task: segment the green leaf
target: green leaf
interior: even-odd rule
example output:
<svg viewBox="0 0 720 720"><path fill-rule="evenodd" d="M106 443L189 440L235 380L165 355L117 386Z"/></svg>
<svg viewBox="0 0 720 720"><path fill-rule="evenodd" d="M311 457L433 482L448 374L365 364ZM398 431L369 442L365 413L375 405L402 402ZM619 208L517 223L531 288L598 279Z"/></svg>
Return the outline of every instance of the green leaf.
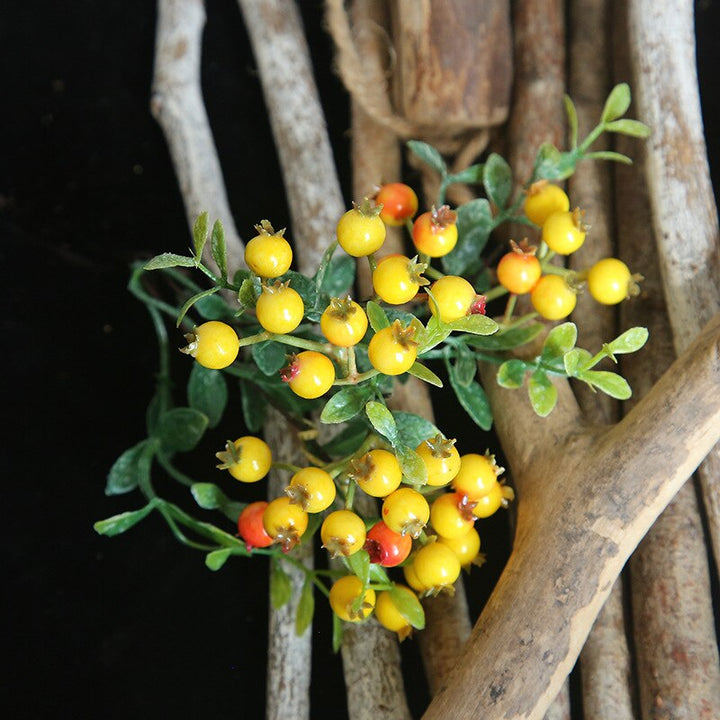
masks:
<svg viewBox="0 0 720 720"><path fill-rule="evenodd" d="M651 133L650 127L639 121L630 119L621 119L606 124L604 128L605 131L617 133L632 137L645 139L649 137Z"/></svg>
<svg viewBox="0 0 720 720"><path fill-rule="evenodd" d="M223 279L227 279L227 262L226 247L224 231L221 221L218 218L213 225L211 233L211 248L212 256L216 263Z"/></svg>
<svg viewBox="0 0 720 720"><path fill-rule="evenodd" d="M244 422L249 432L256 433L262 429L265 421L267 406L267 401L264 395L256 390L252 389L249 383L240 380L241 404Z"/></svg>
<svg viewBox="0 0 720 720"><path fill-rule="evenodd" d="M412 375L430 384L440 388L444 386L441 380L434 372L424 365L416 361L409 369L407 372Z"/></svg>
<svg viewBox="0 0 720 720"><path fill-rule="evenodd" d="M376 431L389 440L391 444L394 444L398 436L398 432L394 417L385 405L376 401L370 401L366 403L365 410L367 416Z"/></svg>
<svg viewBox="0 0 720 720"><path fill-rule="evenodd" d="M184 303L176 320L176 327L179 327L189 309L197 302L202 299L215 294L221 289L216 286L196 294L191 297Z"/></svg>
<svg viewBox="0 0 720 720"><path fill-rule="evenodd" d="M185 452L193 449L201 439L208 425L208 418L202 413L192 408L174 408L162 414L159 419L157 433L164 450L169 452L178 451Z"/></svg>
<svg viewBox="0 0 720 720"><path fill-rule="evenodd" d="M398 431L398 442L406 445L412 448L416 448L423 441L436 435L440 432L434 424L425 418L414 413L399 411L392 411Z"/></svg>
<svg viewBox="0 0 720 720"><path fill-rule="evenodd" d="M326 271L323 276L319 287L320 291L332 297L342 296L352 287L355 276L356 264L354 258L344 253L342 253L331 260Z"/></svg>
<svg viewBox="0 0 720 720"><path fill-rule="evenodd" d="M218 294L213 294L199 299L195 304L195 309L204 319L211 320L219 320L227 318L233 318L234 312Z"/></svg>
<svg viewBox="0 0 720 720"><path fill-rule="evenodd" d="M563 362L566 374L570 377L576 377L578 373L585 369L592 359L592 355L587 350L580 348L575 348L563 355Z"/></svg>
<svg viewBox="0 0 720 720"><path fill-rule="evenodd" d="M453 331L469 333L476 335L490 335L498 331L498 324L491 318L481 314L470 314L446 324L446 327Z"/></svg>
<svg viewBox="0 0 720 720"><path fill-rule="evenodd" d="M506 331L501 330L497 333L490 336L481 336L463 337L462 339L465 344L479 349L490 351L506 351L526 344L530 342L540 334L544 329L544 325L540 323L534 323L534 324L513 328Z"/></svg>
<svg viewBox="0 0 720 720"><path fill-rule="evenodd" d="M620 400L625 400L631 397L632 391L626 380L621 376L615 373L607 371L597 371L588 370L577 373L577 378L585 382L602 391L613 398Z"/></svg>
<svg viewBox="0 0 720 720"><path fill-rule="evenodd" d="M568 127L570 138L570 146L573 150L577 147L578 135L578 120L576 108L570 96L566 95L564 97L564 102L566 113L568 120Z"/></svg>
<svg viewBox="0 0 720 720"><path fill-rule="evenodd" d="M647 328L641 327L633 327L623 333L614 340L606 345L612 354L623 354L635 352L642 348L647 341L649 334Z"/></svg>
<svg viewBox="0 0 720 720"><path fill-rule="evenodd" d="M331 424L346 422L362 411L368 399L373 395L374 391L372 387L365 385L363 386L351 386L345 387L340 390L329 399L322 411L320 418L321 422Z"/></svg>
<svg viewBox="0 0 720 720"><path fill-rule="evenodd" d="M312 621L315 606L312 577L309 574L306 578L302 588L297 607L295 623L295 631L297 636L303 635L310 625Z"/></svg>
<svg viewBox="0 0 720 720"><path fill-rule="evenodd" d="M364 420L357 418L352 421L337 435L322 447L331 456L344 456L355 452L367 437L369 433L368 426Z"/></svg>
<svg viewBox="0 0 720 720"><path fill-rule="evenodd" d="M484 164L474 164L457 173L449 175L447 179L448 184L454 183L477 184L483 183Z"/></svg>
<svg viewBox="0 0 720 720"><path fill-rule="evenodd" d="M557 390L544 371L537 369L530 377L528 384L528 392L531 404L536 414L541 417L545 417L550 414L557 401Z"/></svg>
<svg viewBox="0 0 720 720"><path fill-rule="evenodd" d="M497 382L502 387L510 389L516 389L522 387L528 366L524 361L517 359L511 359L501 364L497 373Z"/></svg>
<svg viewBox="0 0 720 720"><path fill-rule="evenodd" d="M538 151L535 162L533 177L537 179L561 180L571 176L575 169L576 160L572 153L562 153L550 143L544 143Z"/></svg>
<svg viewBox="0 0 720 720"><path fill-rule="evenodd" d="M238 293L238 299L242 306L247 307L255 307L256 303L261 291L260 281L256 276L243 280Z"/></svg>
<svg viewBox="0 0 720 720"><path fill-rule="evenodd" d="M401 467L403 474L408 482L415 485L423 485L427 483L427 467L421 457L410 447L402 443L394 443L394 447L395 453Z"/></svg>
<svg viewBox="0 0 720 720"><path fill-rule="evenodd" d="M445 324L440 321L435 314L429 320L423 334L425 334L418 346L418 354L421 355L442 342L449 336L451 331ZM435 302L430 290L426 290L431 302Z"/></svg>
<svg viewBox="0 0 720 720"><path fill-rule="evenodd" d="M390 326L389 320L383 308L377 303L369 300L366 306L366 311L370 325L375 332L377 332Z"/></svg>
<svg viewBox="0 0 720 720"><path fill-rule="evenodd" d="M191 487L191 492L195 500L200 507L207 510L219 510L230 520L234 523L236 523L246 503L234 501L228 498L218 486L213 483L194 483Z"/></svg>
<svg viewBox="0 0 720 720"><path fill-rule="evenodd" d="M209 570L215 571L220 570L234 551L230 548L218 549L207 554L205 559L205 563Z"/></svg>
<svg viewBox="0 0 720 720"><path fill-rule="evenodd" d="M262 342L253 344L251 347L252 356L257 366L264 375L269 376L275 376L280 369L284 367L287 361L287 350L284 344L269 340Z"/></svg>
<svg viewBox="0 0 720 720"><path fill-rule="evenodd" d="M480 256L487 243L493 224L492 210L487 199L482 198L468 201L457 209L457 221L458 239L455 247L452 252L442 258L443 269L447 274L462 275L473 272L481 267L483 262Z"/></svg>
<svg viewBox="0 0 720 720"><path fill-rule="evenodd" d="M193 258L172 253L164 253L154 257L142 267L147 271L176 267L195 267L196 263Z"/></svg>
<svg viewBox="0 0 720 720"><path fill-rule="evenodd" d="M499 155L495 153L491 153L486 162L483 179L484 187L489 198L498 208L502 209L506 207L511 196L513 183L512 182L512 172L510 167L506 161Z"/></svg>
<svg viewBox="0 0 720 720"><path fill-rule="evenodd" d="M208 428L215 428L222 418L228 399L228 392L227 383L222 372L204 367L198 363L193 363L187 389L188 405L192 408L204 414L208 420Z"/></svg>
<svg viewBox="0 0 720 720"><path fill-rule="evenodd" d="M195 258L200 261L204 247L207 241L208 225L208 212L206 211L196 217L193 227L193 234L195 253Z"/></svg>
<svg viewBox="0 0 720 720"><path fill-rule="evenodd" d="M449 368L449 377L450 383L460 404L474 422L485 431L491 430L493 420L492 411L486 393L480 384L476 382L472 382L468 386L464 386L459 383L454 369L451 365Z"/></svg>
<svg viewBox="0 0 720 720"><path fill-rule="evenodd" d="M415 594L407 588L393 584L389 592L391 600L403 618L414 628L420 630L425 627L425 616L423 608L420 602Z"/></svg>
<svg viewBox="0 0 720 720"><path fill-rule="evenodd" d="M332 637L332 644L333 652L336 653L341 649L343 640L343 624L340 618L334 613L332 613L333 632Z"/></svg>
<svg viewBox="0 0 720 720"><path fill-rule="evenodd" d="M147 438L121 454L112 466L108 474L105 490L105 495L115 495L127 493L135 489L140 482L149 479L152 453L145 450L150 447L150 442Z"/></svg>
<svg viewBox="0 0 720 720"><path fill-rule="evenodd" d="M628 83L620 83L612 89L605 103L601 116L601 123L607 123L623 116L630 106L631 100L631 93Z"/></svg>
<svg viewBox="0 0 720 720"><path fill-rule="evenodd" d="M440 153L432 146L424 142L420 141L411 140L407 142L407 146L413 154L415 154L419 159L442 175L447 175L447 167Z"/></svg>
<svg viewBox="0 0 720 720"><path fill-rule="evenodd" d="M344 559L352 573L356 575L360 579L364 587L369 583L370 563L369 553L363 549L361 549Z"/></svg>
<svg viewBox="0 0 720 720"><path fill-rule="evenodd" d="M277 610L282 607L290 601L292 593L292 587L290 578L281 566L280 561L276 558L272 558L270 577L270 597L273 608Z"/></svg>
<svg viewBox="0 0 720 720"><path fill-rule="evenodd" d="M632 159L623 154L611 151L597 151L585 155L585 159L615 161L627 165L632 165L633 163Z"/></svg>
<svg viewBox="0 0 720 720"><path fill-rule="evenodd" d="M114 536L123 533L146 517L155 508L155 502L150 502L142 508L138 510L125 512L97 522L93 526L96 532L101 535Z"/></svg>
<svg viewBox="0 0 720 720"><path fill-rule="evenodd" d="M315 307L317 303L317 290L313 280L295 271L288 271L283 275L276 279L276 281L285 282L289 281L290 287L296 291L301 297L306 311Z"/></svg>
<svg viewBox="0 0 720 720"><path fill-rule="evenodd" d="M457 346L458 354L453 367L454 376L457 383L463 387L467 387L472 383L475 378L477 370L477 362L473 353L469 351L464 343L459 343Z"/></svg>
<svg viewBox="0 0 720 720"><path fill-rule="evenodd" d="M548 334L544 342L541 357L543 361L550 361L560 358L566 353L574 348L577 340L577 328L575 324L571 322L567 322L553 328Z"/></svg>

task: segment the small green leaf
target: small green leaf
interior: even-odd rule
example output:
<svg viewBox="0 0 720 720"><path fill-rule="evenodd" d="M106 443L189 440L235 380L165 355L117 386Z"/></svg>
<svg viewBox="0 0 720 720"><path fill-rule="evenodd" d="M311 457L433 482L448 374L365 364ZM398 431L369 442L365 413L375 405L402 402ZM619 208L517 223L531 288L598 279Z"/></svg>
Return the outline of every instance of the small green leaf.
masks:
<svg viewBox="0 0 720 720"><path fill-rule="evenodd" d="M206 211L197 216L193 225L193 234L195 253L195 258L200 261L205 244L206 244L208 231L208 212Z"/></svg>
<svg viewBox="0 0 720 720"><path fill-rule="evenodd" d="M453 366L454 377L458 384L463 387L467 387L472 383L475 378L477 370L477 362L475 356L467 348L465 344L461 343L457 345L458 354L456 360Z"/></svg>
<svg viewBox="0 0 720 720"><path fill-rule="evenodd" d="M353 257L344 253L332 259L327 269L322 278L319 289L321 292L333 297L344 295L352 286L355 278L356 263Z"/></svg>
<svg viewBox="0 0 720 720"><path fill-rule="evenodd" d="M516 389L522 387L528 366L524 361L517 359L511 359L501 364L497 373L497 383L502 387L510 389Z"/></svg>
<svg viewBox="0 0 720 720"><path fill-rule="evenodd" d="M309 574L306 578L302 588L297 607L295 623L295 631L297 636L302 636L311 624L313 618L315 605L312 578Z"/></svg>
<svg viewBox="0 0 720 720"><path fill-rule="evenodd" d="M601 116L601 123L607 123L623 116L630 106L631 100L631 93L628 83L620 83L612 89L605 103Z"/></svg>
<svg viewBox="0 0 720 720"><path fill-rule="evenodd" d="M607 123L604 127L605 131L617 133L632 137L644 139L648 138L651 133L650 127L639 121L628 119L622 119Z"/></svg>
<svg viewBox="0 0 720 720"><path fill-rule="evenodd" d="M260 282L256 276L243 280L238 293L238 299L242 306L247 307L255 307L256 303L261 291Z"/></svg>
<svg viewBox="0 0 720 720"><path fill-rule="evenodd" d="M457 221L458 239L455 247L452 252L442 258L442 263L444 271L449 274L460 275L468 274L475 271L481 267L483 262L480 256L486 245L493 226L492 210L487 199L482 198L468 201L457 209Z"/></svg>
<svg viewBox="0 0 720 720"><path fill-rule="evenodd" d="M366 311L370 325L375 332L377 332L390 326L389 320L383 308L377 303L369 300L366 306Z"/></svg>
<svg viewBox="0 0 720 720"><path fill-rule="evenodd" d="M101 535L114 536L123 533L146 517L155 507L155 503L151 502L142 508L134 511L125 512L97 522L93 526L96 532Z"/></svg>
<svg viewBox="0 0 720 720"><path fill-rule="evenodd" d="M391 600L403 618L414 628L420 630L425 627L425 616L423 608L420 602L415 594L407 588L393 584L389 591Z"/></svg>
<svg viewBox="0 0 720 720"><path fill-rule="evenodd" d="M275 376L285 365L287 361L287 347L283 344L272 341L263 341L265 342L256 343L251 346L252 357L260 371L267 376Z"/></svg>
<svg viewBox="0 0 720 720"><path fill-rule="evenodd" d="M300 273L293 271L288 271L274 281L286 282L290 282L290 287L296 291L301 296L306 311L316 306L317 300L317 292L315 282L311 279Z"/></svg>
<svg viewBox="0 0 720 720"><path fill-rule="evenodd" d="M213 225L211 233L211 248L212 256L216 263L223 279L227 279L227 262L226 247L224 231L221 221L218 218Z"/></svg>
<svg viewBox="0 0 720 720"><path fill-rule="evenodd" d="M507 162L499 155L495 153L491 153L485 164L483 183L488 197L498 208L502 209L506 207L511 196L513 183L511 169Z"/></svg>
<svg viewBox="0 0 720 720"><path fill-rule="evenodd" d="M281 562L276 558L272 558L270 578L270 593L271 603L274 609L278 609L282 607L290 601L292 593L292 587L290 578L281 566Z"/></svg>
<svg viewBox="0 0 720 720"><path fill-rule="evenodd" d="M632 391L626 380L621 376L615 373L607 371L597 371L587 370L577 374L577 378L604 392L611 397L620 400L625 400L631 397Z"/></svg>
<svg viewBox="0 0 720 720"><path fill-rule="evenodd" d="M164 253L154 257L142 267L147 271L176 267L195 267L196 263L193 258L172 253Z"/></svg>
<svg viewBox="0 0 720 720"><path fill-rule="evenodd" d="M133 490L144 480L149 479L152 453L147 451L150 441L146 439L121 454L110 469L105 489L105 495L115 495L127 493Z"/></svg>
<svg viewBox="0 0 720 720"><path fill-rule="evenodd" d="M585 159L602 160L613 161L628 165L632 165L633 163L632 159L623 154L611 151L597 151L585 155Z"/></svg>
<svg viewBox="0 0 720 720"><path fill-rule="evenodd" d="M607 345L608 348L612 354L623 354L635 352L641 349L647 341L649 334L647 328L641 327L633 327L623 333Z"/></svg>
<svg viewBox="0 0 720 720"><path fill-rule="evenodd" d="M393 411L393 415L398 429L398 442L407 445L412 448L416 448L421 442L438 434L439 430L434 424L425 418L414 413L399 411Z"/></svg>
<svg viewBox="0 0 720 720"><path fill-rule="evenodd" d="M369 553L363 549L361 549L344 559L352 573L356 575L360 579L364 587L369 583L370 563Z"/></svg>
<svg viewBox="0 0 720 720"><path fill-rule="evenodd" d="M218 486L213 483L194 483L191 487L191 492L195 500L200 507L207 510L219 510L230 520L235 523L246 504L229 499Z"/></svg>
<svg viewBox="0 0 720 720"><path fill-rule="evenodd" d="M535 179L561 180L567 178L574 172L576 161L575 156L571 153L562 153L550 143L544 143L539 149L536 157L533 175Z"/></svg>
<svg viewBox="0 0 720 720"><path fill-rule="evenodd" d="M234 551L230 548L218 549L207 554L205 559L205 563L209 570L215 571L220 570Z"/></svg>
<svg viewBox="0 0 720 720"><path fill-rule="evenodd" d="M578 120L576 108L571 98L567 94L564 97L564 102L566 113L568 120L568 127L570 138L570 146L573 150L577 147L578 133Z"/></svg>
<svg viewBox="0 0 720 720"><path fill-rule="evenodd" d="M438 172L441 175L447 175L447 170L446 165L440 153L432 146L424 142L420 141L411 140L407 142L407 146L413 154L414 154L422 161Z"/></svg>
<svg viewBox="0 0 720 720"><path fill-rule="evenodd" d="M531 404L536 414L541 417L545 417L550 414L557 401L557 390L543 370L537 369L530 377L528 384L528 392Z"/></svg>
<svg viewBox="0 0 720 720"><path fill-rule="evenodd" d="M334 613L332 615L333 630L332 639L332 647L334 653L338 653L342 647L343 637L343 624L340 618Z"/></svg>
<svg viewBox="0 0 720 720"><path fill-rule="evenodd" d="M577 328L575 324L571 322L567 322L553 328L548 334L544 343L541 357L543 361L551 361L561 357L574 348L577 340Z"/></svg>
<svg viewBox="0 0 720 720"><path fill-rule="evenodd" d="M415 485L423 485L427 483L427 467L421 457L410 447L402 443L395 443L394 446L395 453L401 467L403 474L408 482Z"/></svg>
<svg viewBox="0 0 720 720"><path fill-rule="evenodd" d="M481 314L471 314L446 324L446 328L453 330L451 331L470 333L476 335L490 335L498 331L498 324L491 318Z"/></svg>
<svg viewBox="0 0 720 720"><path fill-rule="evenodd" d="M162 414L159 419L157 433L164 450L169 452L178 451L185 452L193 449L201 439L208 425L208 418L202 413L192 408L174 408Z"/></svg>
<svg viewBox="0 0 720 720"><path fill-rule="evenodd" d="M477 184L483 183L484 164L474 164L457 173L449 175L447 179L448 184L454 183Z"/></svg>
<svg viewBox="0 0 720 720"><path fill-rule="evenodd" d="M464 386L459 383L454 369L451 365L449 368L449 375L450 383L460 404L474 422L481 428L486 431L490 430L493 420L492 411L486 393L480 384L476 382L472 382L468 386Z"/></svg>
<svg viewBox="0 0 720 720"><path fill-rule="evenodd" d="M463 337L463 342L468 345L482 350L493 351L506 351L527 344L537 337L544 329L544 325L540 323L532 324L510 329L506 331L501 330L497 333L489 336L481 336Z"/></svg>
<svg viewBox="0 0 720 720"><path fill-rule="evenodd" d="M189 309L197 302L202 299L215 294L221 289L217 286L196 294L191 297L184 303L176 320L176 327L179 327Z"/></svg>
<svg viewBox="0 0 720 720"><path fill-rule="evenodd" d="M265 421L267 406L267 401L264 395L255 389L252 389L250 383L240 380L241 404L244 422L249 432L256 433L262 429Z"/></svg>
<svg viewBox="0 0 720 720"><path fill-rule="evenodd" d="M207 320L221 320L227 318L233 318L234 312L220 296L215 293L199 299L194 306L199 315Z"/></svg>
<svg viewBox="0 0 720 720"><path fill-rule="evenodd" d="M363 386L350 386L342 388L329 399L322 411L320 418L321 422L329 424L335 424L345 422L355 416L362 411L368 399L373 395L374 391L372 387L367 385Z"/></svg>
<svg viewBox="0 0 720 720"><path fill-rule="evenodd" d="M365 409L366 415L377 432L389 440L391 444L397 440L398 432L394 417L385 405L376 401L370 401L366 403Z"/></svg>
<svg viewBox="0 0 720 720"><path fill-rule="evenodd" d="M204 367L198 363L194 363L191 372L187 387L188 403L190 407L204 414L208 419L208 428L215 428L222 418L228 399L228 392L227 383L222 372Z"/></svg>
<svg viewBox="0 0 720 720"><path fill-rule="evenodd" d="M322 447L330 456L341 456L348 455L355 452L362 444L369 434L369 430L366 422L357 418L347 424L343 430L331 440Z"/></svg>
<svg viewBox="0 0 720 720"><path fill-rule="evenodd" d="M434 372L424 365L416 361L409 369L407 372L412 375L430 384L440 388L444 386L441 380Z"/></svg>
<svg viewBox="0 0 720 720"><path fill-rule="evenodd" d="M578 373L585 369L593 357L587 350L580 348L575 348L563 355L563 362L566 374L570 377L576 377Z"/></svg>

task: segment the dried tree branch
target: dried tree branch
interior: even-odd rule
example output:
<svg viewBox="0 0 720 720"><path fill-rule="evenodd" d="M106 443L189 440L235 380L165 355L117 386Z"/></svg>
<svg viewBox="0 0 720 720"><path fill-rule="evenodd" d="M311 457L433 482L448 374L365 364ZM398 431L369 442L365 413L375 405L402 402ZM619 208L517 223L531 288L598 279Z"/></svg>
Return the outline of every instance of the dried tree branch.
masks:
<svg viewBox="0 0 720 720"><path fill-rule="evenodd" d="M197 216L204 211L208 212L211 220L220 219L224 227L229 266L233 268L244 267L243 244L237 232L229 205L219 160L202 97L200 71L202 33L205 22L205 13L203 0L158 0L157 24L151 106L151 112L162 128L169 149L185 207L188 224L191 231ZM205 261L214 267L208 242Z"/></svg>
<svg viewBox="0 0 720 720"><path fill-rule="evenodd" d="M564 383L558 381L559 405L550 416L542 447L527 442L528 426L538 430L525 395L497 387L489 376L485 385L493 406L504 410L496 415L497 429L512 468L520 499L515 547L507 565L475 628L448 685L437 694L424 717L428 719L480 716L487 720L511 717L541 718L560 688L625 561L662 510L720 437L720 407L711 392L720 382L720 312L646 396L621 422L609 429L586 428Z"/></svg>
<svg viewBox="0 0 720 720"><path fill-rule="evenodd" d="M631 658L625 630L622 577L615 584L588 637L580 657L583 706L585 716L599 720L629 720L633 718ZM570 3L569 54L569 94L575 103L581 132L594 127L600 117L605 99L610 89L609 56L607 39L609 0L574 0ZM590 225L588 241L569 258L569 266L576 271L585 270L601 259L614 256L610 164L588 161L580 164L568 183L572 206L585 210L585 219ZM617 335L615 308L598 304L588 292L579 295L573 318L578 324L579 346L597 348ZM608 396L594 392L585 383L577 383L573 388L584 414L591 422L601 424L617 421L619 415L618 403ZM607 149L607 142L601 137L593 149Z"/></svg>
<svg viewBox="0 0 720 720"><path fill-rule="evenodd" d="M662 276L676 351L682 353L703 324L720 308L720 232L707 161L695 63L694 8L691 0L670 0L661 4L648 0L633 0L629 5L630 46L635 70L639 116L652 127L653 134L648 144L646 171ZM698 471L701 483L716 567L720 562L720 448L714 448Z"/></svg>

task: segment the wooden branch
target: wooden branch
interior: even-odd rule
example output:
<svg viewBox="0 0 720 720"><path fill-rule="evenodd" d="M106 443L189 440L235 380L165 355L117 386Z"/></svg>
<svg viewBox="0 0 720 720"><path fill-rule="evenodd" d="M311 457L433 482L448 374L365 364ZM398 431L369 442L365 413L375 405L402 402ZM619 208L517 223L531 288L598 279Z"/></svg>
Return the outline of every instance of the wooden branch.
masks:
<svg viewBox="0 0 720 720"><path fill-rule="evenodd" d="M522 418L531 414L526 395L484 383L494 408L504 406L503 414L521 421L497 427L512 468L519 496L518 528L513 553L447 686L431 701L425 719L480 716L487 720L512 717L539 719L556 695L626 559L666 505L720 437L720 406L711 392L720 382L720 312L640 403L620 423L608 430L589 430L573 421L574 407L565 412L566 391L541 448L527 442Z"/></svg>
<svg viewBox="0 0 720 720"><path fill-rule="evenodd" d="M229 205L218 157L203 100L200 82L200 68L202 33L205 22L205 12L202 0L158 0L158 6L151 112L162 128L169 150L185 207L188 224L191 232L196 217L204 211L209 212L210 222L220 218L224 227L229 267L233 270L245 266L243 244L237 232ZM208 242L204 259L210 266L215 267Z"/></svg>
<svg viewBox="0 0 720 720"><path fill-rule="evenodd" d="M635 70L639 116L652 127L653 134L648 144L646 171L661 269L676 350L679 354L687 347L702 325L720 309L720 232L707 161L695 64L695 42L693 22L693 3L689 0L670 0L661 4L649 0L632 0L629 5L630 46ZM698 472L700 479L716 565L720 565L720 448L714 448Z"/></svg>
<svg viewBox="0 0 720 720"><path fill-rule="evenodd" d="M512 76L512 46L510 42L510 11L508 2L479 3L474 0L456 0L452 2L418 2L414 0L399 0L392 4L395 45L398 60L395 76L395 95L397 108L411 123L435 125L441 133L448 136L463 130L492 126L504 122L508 114Z"/></svg>
<svg viewBox="0 0 720 720"><path fill-rule="evenodd" d="M335 238L335 226L344 209L343 201L323 113L315 83L307 45L298 9L292 0L239 0L262 81L264 95L282 170L292 222L297 261L301 272L312 275L317 268L324 252Z"/></svg>

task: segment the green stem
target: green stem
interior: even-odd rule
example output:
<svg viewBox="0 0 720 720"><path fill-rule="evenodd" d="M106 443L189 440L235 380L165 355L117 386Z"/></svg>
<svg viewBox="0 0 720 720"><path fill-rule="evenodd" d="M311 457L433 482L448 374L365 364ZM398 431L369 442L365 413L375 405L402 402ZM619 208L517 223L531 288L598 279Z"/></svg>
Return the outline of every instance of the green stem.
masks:
<svg viewBox="0 0 720 720"><path fill-rule="evenodd" d="M170 476L185 486L190 487L195 484L195 481L185 474L176 468L163 452L157 452L157 458L160 465Z"/></svg>
<svg viewBox="0 0 720 720"><path fill-rule="evenodd" d="M423 274L432 279L436 280L444 277L444 273L434 268L429 264L423 273Z"/></svg>
<svg viewBox="0 0 720 720"><path fill-rule="evenodd" d="M575 158L580 160L594 142L604 131L604 124L600 123L594 128L580 145L573 153L577 157Z"/></svg>
<svg viewBox="0 0 720 720"><path fill-rule="evenodd" d="M332 386L355 385L374 377L380 373L377 369L372 369L365 372L357 374L353 377L349 376L346 378L336 379Z"/></svg>
<svg viewBox="0 0 720 720"><path fill-rule="evenodd" d="M501 284L492 288L485 293L486 301L489 302L500 297L507 294L508 290L504 287Z"/></svg>
<svg viewBox="0 0 720 720"><path fill-rule="evenodd" d="M325 354L328 354L333 350L330 344L298 337L291 335L266 333L268 339L287 345L315 351Z"/></svg>
<svg viewBox="0 0 720 720"><path fill-rule="evenodd" d="M277 462L273 462L270 467L275 470L281 470L288 471L294 474L298 472L303 468L294 464L289 463Z"/></svg>
<svg viewBox="0 0 720 720"><path fill-rule="evenodd" d="M347 492L345 498L345 508L348 510L352 510L355 492L357 485L354 480L350 480Z"/></svg>

